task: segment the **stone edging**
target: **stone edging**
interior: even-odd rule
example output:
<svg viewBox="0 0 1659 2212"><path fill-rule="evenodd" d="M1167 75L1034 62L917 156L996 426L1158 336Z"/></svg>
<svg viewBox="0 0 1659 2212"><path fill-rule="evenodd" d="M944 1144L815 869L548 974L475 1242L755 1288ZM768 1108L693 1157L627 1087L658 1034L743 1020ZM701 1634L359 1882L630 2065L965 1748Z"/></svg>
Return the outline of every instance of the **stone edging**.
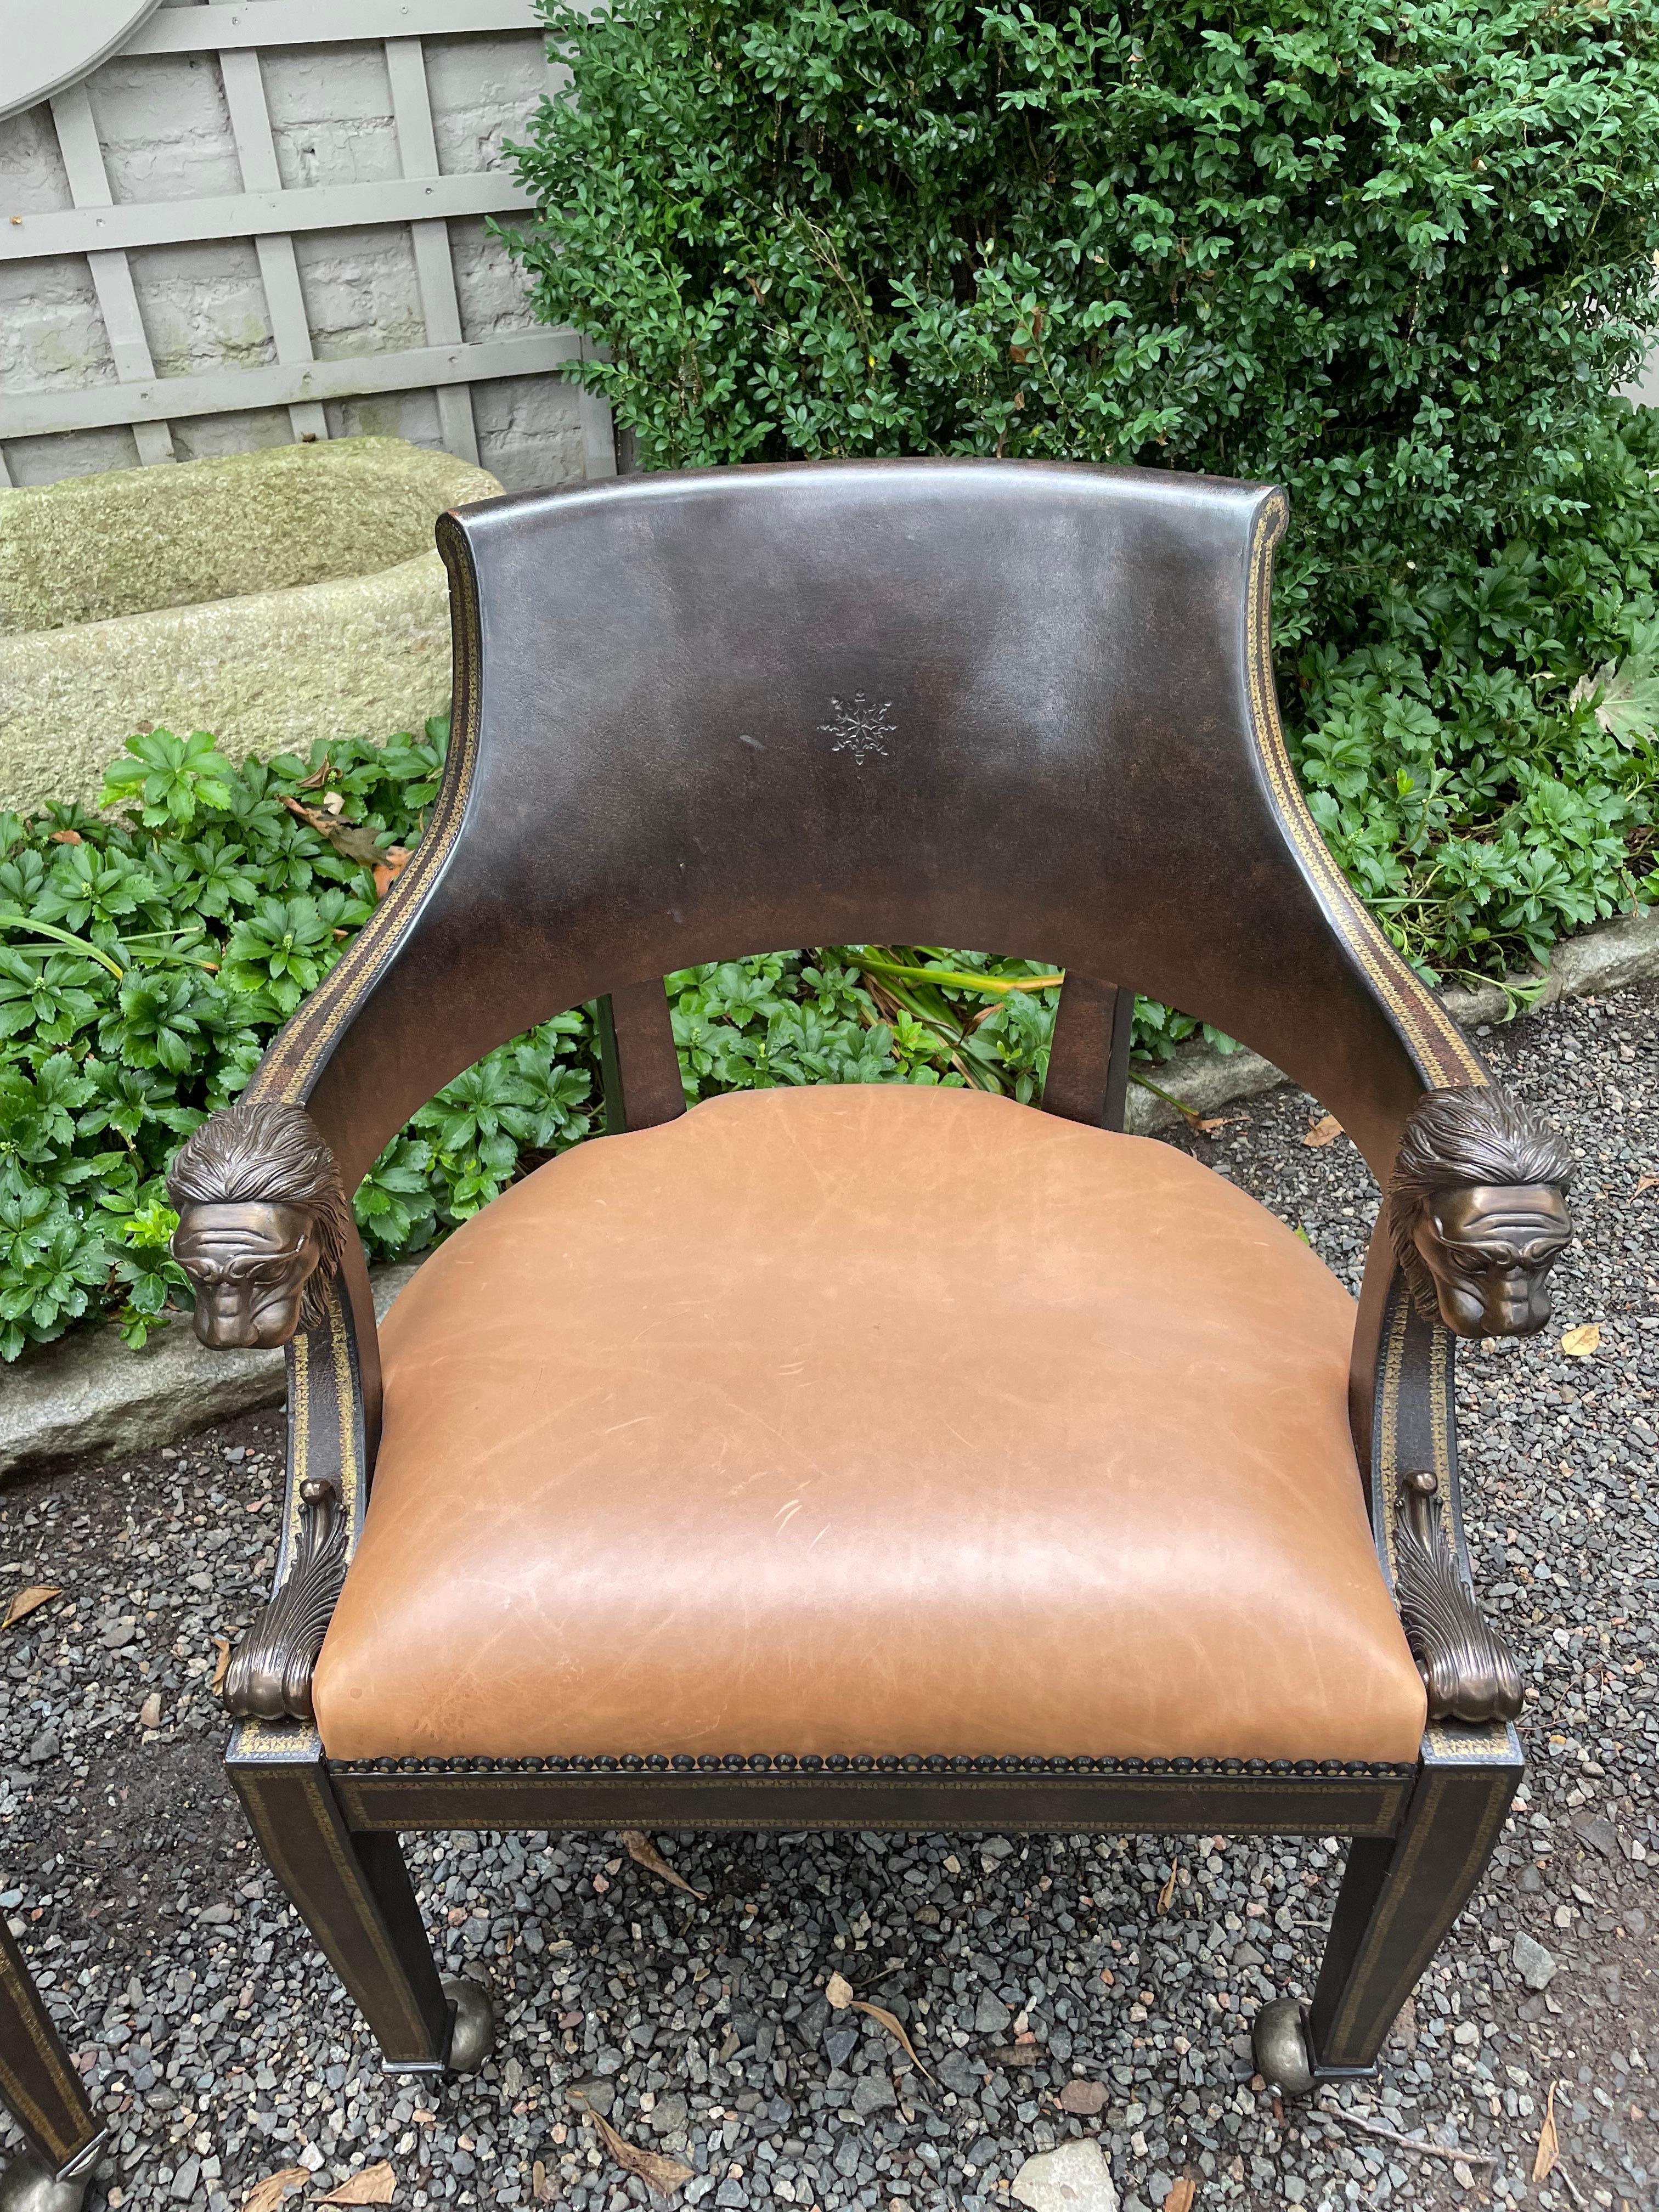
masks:
<svg viewBox="0 0 1659 2212"><path fill-rule="evenodd" d="M1616 918L1559 945L1546 973L1512 976L1509 990L1493 982L1472 992L1452 988L1441 994L1445 1006L1467 1030L1495 1024L1564 997L1580 997L1619 988L1659 975L1659 908ZM1243 1049L1224 1055L1206 1044L1179 1047L1170 1060L1152 1073L1158 1083L1193 1112L1208 1115L1225 1105L1262 1095L1292 1080L1261 1056ZM1127 1118L1129 1128L1142 1134L1173 1125L1180 1119L1176 1109L1145 1088L1132 1085Z"/></svg>
<svg viewBox="0 0 1659 2212"><path fill-rule="evenodd" d="M140 1353L129 1352L112 1327L72 1333L0 1372L0 1480L34 1468L94 1455L112 1457L164 1444L218 1421L281 1401L285 1387L281 1352L208 1353L181 1323L162 1329ZM1617 919L1560 945L1545 977L1516 978L1510 993L1495 985L1443 994L1453 1015L1468 1027L1498 1023L1530 1006L1617 988L1659 975L1659 908ZM1245 1050L1224 1055L1206 1046L1182 1047L1156 1079L1193 1112L1205 1114L1277 1088L1291 1079L1262 1057ZM1129 1127L1143 1133L1176 1121L1176 1109L1143 1088L1131 1091ZM374 1271L376 1310L381 1316L416 1270L408 1264Z"/></svg>
<svg viewBox="0 0 1659 2212"><path fill-rule="evenodd" d="M70 1333L0 1370L0 1480L31 1469L92 1455L112 1457L162 1445L216 1422L283 1401L285 1389L284 1353L278 1352L209 1352L198 1343L186 1322L178 1321L155 1333L141 1352L128 1349L113 1324ZM372 1271L376 1313L381 1316L416 1269L406 1264Z"/></svg>

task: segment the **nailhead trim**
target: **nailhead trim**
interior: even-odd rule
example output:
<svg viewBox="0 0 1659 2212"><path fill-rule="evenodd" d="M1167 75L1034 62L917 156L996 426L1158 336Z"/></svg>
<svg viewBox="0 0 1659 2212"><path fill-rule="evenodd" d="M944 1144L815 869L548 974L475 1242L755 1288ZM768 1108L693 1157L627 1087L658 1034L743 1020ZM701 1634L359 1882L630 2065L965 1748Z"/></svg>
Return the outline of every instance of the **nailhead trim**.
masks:
<svg viewBox="0 0 1659 2212"><path fill-rule="evenodd" d="M1046 1773L1112 1776L1287 1777L1405 1780L1418 1771L1414 1764L1360 1761L1162 1758L1152 1759L1006 1755L781 1754L696 1754L560 1755L503 1759L457 1757L428 1759L409 1757L330 1763L346 1774L572 1774L629 1772L818 1774Z"/></svg>

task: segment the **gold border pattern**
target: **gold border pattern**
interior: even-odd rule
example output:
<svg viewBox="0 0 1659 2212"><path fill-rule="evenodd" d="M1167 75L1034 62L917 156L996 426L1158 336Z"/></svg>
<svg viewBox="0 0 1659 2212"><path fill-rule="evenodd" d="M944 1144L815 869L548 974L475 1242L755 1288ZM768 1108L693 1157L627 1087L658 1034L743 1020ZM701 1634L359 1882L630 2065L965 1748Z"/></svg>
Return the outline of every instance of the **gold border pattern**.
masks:
<svg viewBox="0 0 1659 2212"><path fill-rule="evenodd" d="M1245 611L1252 735L1277 812L1321 896L1327 916L1389 1010L1426 1083L1434 1087L1480 1085L1489 1080L1484 1066L1451 1018L1389 941L1352 890L1319 832L1291 763L1280 723L1271 660L1271 580L1273 550L1289 525L1288 501L1277 490L1265 501L1255 524L1250 550Z"/></svg>
<svg viewBox="0 0 1659 2212"><path fill-rule="evenodd" d="M1397 1585L1396 1531L1399 1516L1399 1405L1405 1382L1407 1338L1414 1318L1409 1293L1401 1283L1392 1296L1379 1364L1373 1497L1377 1547L1392 1595ZM1459 1486L1453 1440L1452 1339L1437 1320L1431 1324L1426 1383L1432 1468L1439 1482L1437 1506L1449 1551L1468 1572L1458 1508ZM1463 1765L1509 1762L1515 1757L1519 1741L1510 1723L1498 1720L1480 1727L1437 1721L1426 1724L1424 1741L1436 1757Z"/></svg>
<svg viewBox="0 0 1659 2212"><path fill-rule="evenodd" d="M52 2116L28 2092L20 2075L9 2066L0 2061L0 2079L4 2081L8 2102L21 2122L50 2150L57 2165L79 2158L92 2141L102 2139L103 2131L90 2112L79 2076L68 2068L40 1991L33 1983L20 1949L9 1940L0 1943L0 1982L5 1985L8 2010L27 2035L47 2076L58 2089L70 2114L84 2115L78 2136L65 2138Z"/></svg>

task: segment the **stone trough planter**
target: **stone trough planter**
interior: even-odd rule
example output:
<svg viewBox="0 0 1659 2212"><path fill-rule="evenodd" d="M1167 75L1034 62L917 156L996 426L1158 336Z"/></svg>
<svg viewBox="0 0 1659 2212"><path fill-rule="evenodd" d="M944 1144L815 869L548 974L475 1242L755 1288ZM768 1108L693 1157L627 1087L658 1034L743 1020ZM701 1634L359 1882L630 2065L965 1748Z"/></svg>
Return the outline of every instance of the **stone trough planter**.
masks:
<svg viewBox="0 0 1659 2212"><path fill-rule="evenodd" d="M431 542L439 512L499 493L496 478L453 457L386 437L283 446L178 465L69 478L46 487L0 489L0 805L27 812L53 799L96 800L103 770L136 727L213 732L229 758L307 750L315 738L388 738L448 708L450 654L447 580Z"/></svg>

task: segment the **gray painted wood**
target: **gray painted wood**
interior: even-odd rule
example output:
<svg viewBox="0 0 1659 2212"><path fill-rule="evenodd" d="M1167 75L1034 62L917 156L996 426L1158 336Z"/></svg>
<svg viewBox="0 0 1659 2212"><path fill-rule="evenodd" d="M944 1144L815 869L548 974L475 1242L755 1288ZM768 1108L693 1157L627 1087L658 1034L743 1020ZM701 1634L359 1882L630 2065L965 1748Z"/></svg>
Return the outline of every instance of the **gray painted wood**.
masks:
<svg viewBox="0 0 1659 2212"><path fill-rule="evenodd" d="M88 268L106 328L118 379L124 386L154 378L155 368L126 253L115 246L87 253ZM112 196L89 95L82 82L58 93L52 100L52 117L75 206L71 217L94 226L112 207ZM176 457L167 420L152 416L132 424L140 465L151 465L173 462Z"/></svg>
<svg viewBox="0 0 1659 2212"><path fill-rule="evenodd" d="M437 177L440 168L422 41L416 37L387 39L384 49L402 167L405 179ZM447 222L439 218L410 223L410 233L428 342L455 345L464 339ZM440 386L437 396L441 430L445 449L476 464L479 456L471 391L463 385Z"/></svg>
<svg viewBox="0 0 1659 2212"><path fill-rule="evenodd" d="M125 46L129 53L155 54L380 40L394 36L426 36L538 30L543 27L532 0L235 0L235 5L215 0L209 5L166 9L146 23Z"/></svg>
<svg viewBox="0 0 1659 2212"><path fill-rule="evenodd" d="M0 53L4 62L3 79L0 79L0 118L19 112L88 76L105 58L124 47L158 0L70 0L70 4L44 8L38 0L0 0Z"/></svg>
<svg viewBox="0 0 1659 2212"><path fill-rule="evenodd" d="M282 185L258 52L252 48L228 49L219 58L227 103L245 190L281 192ZM258 236L255 245L277 360L283 364L313 362L314 352L292 234L278 233ZM289 407L290 425L296 441L326 439L329 434L325 410L319 401L304 401Z"/></svg>
<svg viewBox="0 0 1659 2212"><path fill-rule="evenodd" d="M134 422L164 422L170 418L295 404L302 400L356 398L498 378L556 374L579 356L580 340L572 331L538 331L452 347L429 347L295 364L273 364L256 369L230 368L129 386L108 385L78 390L23 392L0 399L0 438L16 438Z"/></svg>
<svg viewBox="0 0 1659 2212"><path fill-rule="evenodd" d="M85 206L32 213L0 226L0 261L102 250L125 250L198 241L525 210L532 204L515 180L501 171L480 171L431 179L388 179L348 185ZM86 97L78 87L59 100Z"/></svg>

